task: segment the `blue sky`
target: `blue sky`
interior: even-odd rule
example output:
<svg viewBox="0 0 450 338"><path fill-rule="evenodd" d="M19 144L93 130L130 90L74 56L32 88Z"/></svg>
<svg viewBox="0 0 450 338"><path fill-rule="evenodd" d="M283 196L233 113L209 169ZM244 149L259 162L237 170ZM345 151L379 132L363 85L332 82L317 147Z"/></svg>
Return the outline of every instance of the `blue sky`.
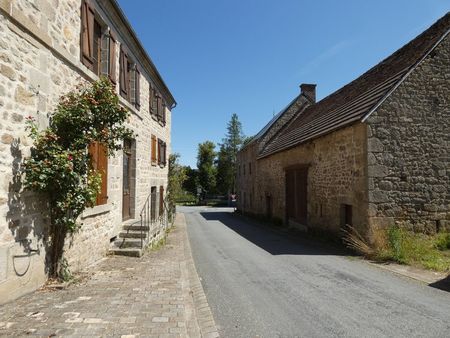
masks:
<svg viewBox="0 0 450 338"><path fill-rule="evenodd" d="M379 0L375 1L345 0L308 1L302 0L118 0L130 22L177 101L178 105L172 112L172 151L180 153L181 163L195 167L198 143L208 140L218 143L224 137L226 125L233 113L237 113L243 125L244 133L249 136L254 135L280 110L299 93L299 83L316 83L318 100L325 97L352 80L412 39L450 10L450 2L446 0Z"/></svg>

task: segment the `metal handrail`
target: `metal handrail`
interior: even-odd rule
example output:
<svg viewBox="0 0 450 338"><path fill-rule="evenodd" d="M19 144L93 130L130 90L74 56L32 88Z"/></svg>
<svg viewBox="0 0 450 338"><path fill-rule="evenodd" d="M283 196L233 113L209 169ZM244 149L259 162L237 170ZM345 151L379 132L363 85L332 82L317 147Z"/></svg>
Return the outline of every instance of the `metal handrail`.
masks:
<svg viewBox="0 0 450 338"><path fill-rule="evenodd" d="M145 247L144 246L144 226L148 224L147 234L149 237L150 227L151 216L149 213L152 193L150 192L146 199L142 209L141 208L140 217L140 227L141 237L140 235L141 241L141 248Z"/></svg>
<svg viewBox="0 0 450 338"><path fill-rule="evenodd" d="M150 238L150 231L151 225L153 221L151 217L151 204L152 192L147 197L140 213L141 247L142 249L144 246L144 227L147 226L147 237ZM174 210L171 210L171 207L166 195L166 197L163 201L163 213L158 215L157 219L166 231L168 227L170 222L173 223L174 218L168 219L171 214L173 218Z"/></svg>

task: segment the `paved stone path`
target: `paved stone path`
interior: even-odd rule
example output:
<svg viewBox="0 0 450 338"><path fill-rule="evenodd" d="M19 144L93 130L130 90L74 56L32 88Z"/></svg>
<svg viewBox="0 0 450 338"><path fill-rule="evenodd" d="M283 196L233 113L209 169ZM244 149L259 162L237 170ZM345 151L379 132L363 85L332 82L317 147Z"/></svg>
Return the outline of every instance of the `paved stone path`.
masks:
<svg viewBox="0 0 450 338"><path fill-rule="evenodd" d="M0 336L30 336L55 337L81 336L92 337L218 337L217 329L193 263L189 242L187 238L186 225L183 214L178 214L173 231L169 234L166 245L157 251L149 251L141 258L133 258L113 256L107 258L90 270L91 276L85 281L62 290L55 291L41 290L0 307Z"/></svg>

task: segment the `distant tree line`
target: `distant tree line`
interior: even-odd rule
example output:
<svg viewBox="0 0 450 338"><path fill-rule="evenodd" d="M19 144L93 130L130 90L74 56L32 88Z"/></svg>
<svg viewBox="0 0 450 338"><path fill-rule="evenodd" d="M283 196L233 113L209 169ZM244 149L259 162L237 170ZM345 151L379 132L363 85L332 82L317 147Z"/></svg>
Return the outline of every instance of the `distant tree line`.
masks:
<svg viewBox="0 0 450 338"><path fill-rule="evenodd" d="M236 174L237 170L236 165L237 153L251 138L245 136L242 130L242 125L238 118L238 114L233 114L230 120L227 124L225 136L220 143L216 144L211 141L204 141L198 145L197 156L197 168L192 168L189 166L183 166L178 163L179 155L174 153L171 163L174 170L172 172L176 177L171 178L173 182L176 182L177 188L172 190L176 191L174 198L179 201L184 202L197 201L207 196L216 195L227 196L236 193Z"/></svg>

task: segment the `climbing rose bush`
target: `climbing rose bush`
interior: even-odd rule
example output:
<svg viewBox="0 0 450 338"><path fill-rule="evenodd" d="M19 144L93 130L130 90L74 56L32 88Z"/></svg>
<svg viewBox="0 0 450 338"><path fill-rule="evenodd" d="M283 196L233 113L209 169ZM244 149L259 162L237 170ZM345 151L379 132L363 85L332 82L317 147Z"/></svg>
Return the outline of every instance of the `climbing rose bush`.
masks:
<svg viewBox="0 0 450 338"><path fill-rule="evenodd" d="M61 97L55 111L51 114L49 126L43 130L39 130L37 123L31 116L27 120L27 129L33 141L31 156L24 161L23 168L25 176L24 184L26 188L42 193L48 199L50 218L50 232L51 262L50 275L57 276L66 234L75 231L82 225L76 221L83 211L88 207L92 207L101 188L101 172L93 170L92 161L88 153L88 146L97 141L106 147L109 156L113 156L122 147L124 139L133 137L133 132L124 125L128 117L128 113L126 109L119 105L119 99L111 82L106 77L101 80L88 84L78 86L75 90Z"/></svg>

